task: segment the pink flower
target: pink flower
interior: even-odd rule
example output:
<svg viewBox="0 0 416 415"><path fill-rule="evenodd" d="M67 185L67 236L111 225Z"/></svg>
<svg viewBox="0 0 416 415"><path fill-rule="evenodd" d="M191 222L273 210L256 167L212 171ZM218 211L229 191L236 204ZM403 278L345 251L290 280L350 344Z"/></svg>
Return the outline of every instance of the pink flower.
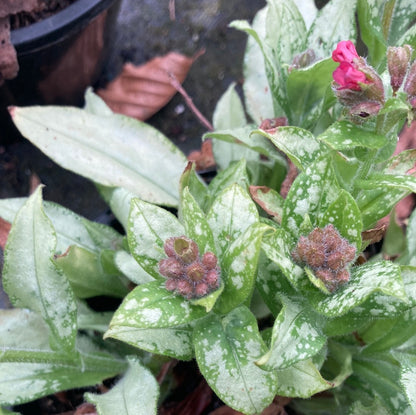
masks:
<svg viewBox="0 0 416 415"><path fill-rule="evenodd" d="M357 69L349 62L343 61L333 73L333 78L336 83L340 85L337 90L349 89L357 91L361 90L359 83L368 83L367 79L365 74Z"/></svg>
<svg viewBox="0 0 416 415"><path fill-rule="evenodd" d="M336 48L332 53L332 59L336 62L342 63L343 62L353 63L353 59L358 58L358 55L354 45L350 40L346 41L343 41L339 42Z"/></svg>

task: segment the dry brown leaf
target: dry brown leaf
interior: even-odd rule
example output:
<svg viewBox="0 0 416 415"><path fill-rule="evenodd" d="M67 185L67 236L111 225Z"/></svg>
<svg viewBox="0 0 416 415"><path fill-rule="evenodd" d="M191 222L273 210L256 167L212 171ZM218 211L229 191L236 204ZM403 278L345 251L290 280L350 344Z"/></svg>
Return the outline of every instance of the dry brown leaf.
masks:
<svg viewBox="0 0 416 415"><path fill-rule="evenodd" d="M200 151L196 150L191 152L188 157L188 160L195 162L196 170L200 172L211 168L216 165L212 150L212 143L210 139L203 141Z"/></svg>
<svg viewBox="0 0 416 415"><path fill-rule="evenodd" d="M149 118L167 104L177 91L171 81L170 73L181 83L184 81L191 66L199 54L191 58L175 52L171 52L161 57L157 57L142 65L136 66L130 63L125 64L120 75L104 88L96 91L104 100L114 112L119 113L133 117L143 121Z"/></svg>

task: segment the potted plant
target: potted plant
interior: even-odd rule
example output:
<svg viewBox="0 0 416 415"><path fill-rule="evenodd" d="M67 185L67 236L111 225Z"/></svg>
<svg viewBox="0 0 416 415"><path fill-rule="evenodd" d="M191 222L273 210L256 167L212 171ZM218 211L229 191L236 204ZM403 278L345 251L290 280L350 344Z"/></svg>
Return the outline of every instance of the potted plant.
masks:
<svg viewBox="0 0 416 415"><path fill-rule="evenodd" d="M416 164L415 149L394 155L398 134L405 122L413 118L416 92L416 64L413 56L415 7L382 2L376 7L369 1L348 2L332 0L318 13L311 2L270 0L252 24L236 21L233 26L250 34L245 60L245 108L232 85L218 103L213 119L215 131L210 133L219 171L209 184L204 183L182 153L153 127L111 112L100 99L88 90L85 109L52 107L10 108L11 117L22 134L58 163L94 181L124 229L124 233L87 220L59 206L42 200L41 187L29 198L0 202L0 216L13 223L5 250L4 287L16 309L2 310L0 379L7 387L0 391L0 404L11 405L67 388L92 384L114 375L125 373L110 391L102 395L87 393L86 400L95 404L99 414L123 413L154 414L166 396L165 384L155 379L166 363L160 356L181 360L195 359L209 386L225 404L245 414L260 414L278 396L288 397L295 413L378 414L410 414L416 411L413 381L415 374L415 213L409 219L405 236L392 219L381 250L370 249L384 234L378 224L402 198L416 190L416 178L407 172ZM123 300L115 312L100 314L87 306L86 299L99 295L112 295ZM362 40L368 49L368 61L355 50L357 14ZM392 257L387 255L387 245L405 243ZM298 172L286 177L291 163Z"/></svg>

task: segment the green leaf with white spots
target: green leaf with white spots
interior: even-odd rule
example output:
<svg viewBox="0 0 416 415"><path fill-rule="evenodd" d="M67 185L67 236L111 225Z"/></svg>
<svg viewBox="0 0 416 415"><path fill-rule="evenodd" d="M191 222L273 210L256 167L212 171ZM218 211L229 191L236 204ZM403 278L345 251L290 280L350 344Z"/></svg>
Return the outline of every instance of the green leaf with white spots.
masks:
<svg viewBox="0 0 416 415"><path fill-rule="evenodd" d="M297 167L302 171L309 165L315 161L325 150L317 139L313 135L310 131L297 127L293 127L280 127L272 132L260 130L253 131L263 135L271 140L273 144L287 155L295 165Z"/></svg>
<svg viewBox="0 0 416 415"><path fill-rule="evenodd" d="M244 63L243 67L244 81L243 88L245 105L248 113L258 126L265 118L274 118L274 113L273 102L264 64L264 59L261 49L253 37L249 36L247 40L247 44L244 56ZM261 38L265 38L266 26L265 22L267 13L267 7L265 7L257 12L253 20L252 25L253 29Z"/></svg>
<svg viewBox="0 0 416 415"><path fill-rule="evenodd" d="M400 267L388 261L379 261L381 262L368 263L351 269L351 277L349 282L341 287L330 296L325 296L324 294L314 293L311 297L312 304L317 311L329 317L333 317L340 316L363 303L373 294L378 293L393 297L406 303L408 300L401 275Z"/></svg>
<svg viewBox="0 0 416 415"><path fill-rule="evenodd" d="M215 310L223 314L225 314L245 301L253 292L255 282L256 272L262 237L265 232L272 228L262 223L254 223L242 234L234 241L229 246L220 260L222 282L224 282L224 290L215 305Z"/></svg>
<svg viewBox="0 0 416 415"><path fill-rule="evenodd" d="M105 334L103 338L113 338L119 340L137 348L156 354L167 356L180 360L189 360L193 358L193 352L192 339L193 327L190 325L179 326L167 328L144 328L130 327L127 325L110 327Z"/></svg>
<svg viewBox="0 0 416 415"><path fill-rule="evenodd" d="M400 382L403 388L409 403L412 409L413 413L416 413L416 357L414 354L399 352L393 352L394 358L399 361L401 367Z"/></svg>
<svg viewBox="0 0 416 415"><path fill-rule="evenodd" d="M376 68L385 60L387 46L386 43L381 25L383 19L382 14L384 7L386 3L385 0L358 0L357 14L360 27L360 34L363 41L368 46L369 59L369 63Z"/></svg>
<svg viewBox="0 0 416 415"><path fill-rule="evenodd" d="M157 402L159 394L159 386L156 380L150 371L142 365L140 361L133 357L128 358L129 368L120 381L107 393L100 395L89 393L85 394L85 399L89 402L94 404L99 415L127 415L131 414L140 415L157 415Z"/></svg>
<svg viewBox="0 0 416 415"><path fill-rule="evenodd" d="M104 249L108 249L115 250L121 248L123 241L123 236L118 232L110 226L88 220L83 218L82 221L85 227L91 238L94 242L98 250Z"/></svg>
<svg viewBox="0 0 416 415"><path fill-rule="evenodd" d="M257 361L258 365L267 370L279 370L287 368L299 362L310 358L317 354L322 348L326 341L326 337L321 330L324 323L324 319L308 306L306 302L299 299L291 300L287 298L283 300L283 307L275 321L272 334L271 341L270 350Z"/></svg>
<svg viewBox="0 0 416 415"><path fill-rule="evenodd" d="M353 360L353 367L354 375L365 381L367 385L371 385L371 394L379 399L386 408L388 408L391 414L411 414L408 401L401 384L401 378L400 368L396 361L392 357L390 352L383 354L378 354L369 359L355 357Z"/></svg>
<svg viewBox="0 0 416 415"><path fill-rule="evenodd" d="M44 210L47 216L53 224L57 238L56 253L61 254L65 252L70 245L77 245L92 252L99 252L100 250L86 228L85 223L92 223L81 216L76 214L70 210L52 202L47 201L43 201ZM12 198L8 199L0 199L0 217L11 223L13 222L19 209L25 204L28 198Z"/></svg>
<svg viewBox="0 0 416 415"><path fill-rule="evenodd" d="M180 176L187 162L185 155L162 134L151 126L132 118L117 114L92 113L78 108L52 106L46 107L35 106L26 108L13 107L12 118L19 131L42 151L59 165L105 186L125 188L137 196L149 202L173 206L177 206L179 200L178 187Z"/></svg>
<svg viewBox="0 0 416 415"><path fill-rule="evenodd" d="M101 295L123 298L129 291L126 286L117 275L106 271L103 266L101 256L95 253L86 250L80 247L74 245L69 248L65 254L56 258L54 262L63 273L70 283L74 294L79 298L88 298Z"/></svg>
<svg viewBox="0 0 416 415"><path fill-rule="evenodd" d="M31 401L44 396L64 390L97 384L107 378L112 377L125 370L125 362L99 350L89 341L84 338L77 338L77 350L72 350L70 354L66 350L56 351L52 350L48 341L49 328L39 314L25 309L9 309L0 311L0 348L1 352L0 367L0 405L13 405Z"/></svg>
<svg viewBox="0 0 416 415"><path fill-rule="evenodd" d="M303 51L307 48L306 37L307 32L304 20L295 4L292 0L269 0L266 20L266 40L274 49L275 56L281 67L290 64L295 56Z"/></svg>
<svg viewBox="0 0 416 415"><path fill-rule="evenodd" d="M204 317L206 313L202 307L193 305L186 299L181 296L167 290L163 282L155 281L135 287L125 298L115 313L111 321L109 331L112 332L126 328L136 328L140 329L151 328L166 328L184 325L194 320Z"/></svg>
<svg viewBox="0 0 416 415"><path fill-rule="evenodd" d="M195 199L201 208L204 211L209 201L209 197L210 197L208 188L206 184L196 172L195 168L195 163L189 162L181 176L180 183L180 194L181 196L184 190L187 186L191 194Z"/></svg>
<svg viewBox="0 0 416 415"><path fill-rule="evenodd" d="M19 211L14 221L9 235L4 254L3 285L14 307L28 308L41 314L50 328L50 341L55 349L72 351L75 345L77 308L72 290L68 281L52 261L55 252L56 242L56 236L53 226L43 210L42 201L41 187L38 188Z"/></svg>
<svg viewBox="0 0 416 415"><path fill-rule="evenodd" d="M370 405L365 405L360 401L355 401L350 408L347 415L375 415L373 414L382 415L392 415L389 411L378 399L374 399Z"/></svg>
<svg viewBox="0 0 416 415"><path fill-rule="evenodd" d="M282 72L276 59L273 59L274 55L273 49L274 45L269 45L270 39L266 40L267 33L263 36L259 34L264 32L263 28L258 30L258 25L255 30L247 21L238 20L231 22L230 27L232 27L245 32L255 40L263 55L264 61L264 65L269 87L270 88L273 105L274 114L281 114L282 110L286 113L290 111L285 90L285 83L282 78ZM264 19L265 23L267 19L268 8L266 8Z"/></svg>
<svg viewBox="0 0 416 415"><path fill-rule="evenodd" d="M213 134L209 133L204 136L203 139L208 137L217 138L216 131L232 129L239 129L247 124L244 109L239 96L235 90L235 85L231 84L219 100L213 114L213 124L215 131ZM231 140L213 140L212 145L212 149L215 161L220 169L224 169L228 167L231 162L243 158L248 159L258 158L257 154L247 148L237 145ZM246 127L246 135L248 136L251 129Z"/></svg>
<svg viewBox="0 0 416 415"><path fill-rule="evenodd" d="M322 157L306 168L304 172L298 175L291 187L285 201L282 220L282 227L289 231L295 238L299 238L300 227L306 215L308 215L313 226L317 226L322 219L326 210L337 198L340 190L336 182L334 170L329 160Z"/></svg>
<svg viewBox="0 0 416 415"><path fill-rule="evenodd" d="M324 132L317 137L318 139L322 141L334 150L350 150L356 147L362 147L372 149L379 149L388 143L387 137L364 129L346 120L342 120L334 123Z"/></svg>
<svg viewBox="0 0 416 415"><path fill-rule="evenodd" d="M310 29L308 35L307 43L308 47L314 50L317 58L325 58L331 55L332 49L333 51L339 41L349 39L355 39L356 35L355 18L356 0L352 0L347 2L343 0L331 0L319 11L317 16Z"/></svg>
<svg viewBox="0 0 416 415"><path fill-rule="evenodd" d="M240 185L233 184L220 193L214 201L208 214L207 219L212 231L216 245L216 251L220 257L224 254L230 244L231 244L252 224L258 222L259 218L257 208L248 193Z"/></svg>
<svg viewBox="0 0 416 415"><path fill-rule="evenodd" d="M291 252L294 246L293 240L287 232L283 229L277 229L275 232L265 235L263 239L262 246L263 249L268 258L278 265L280 269L293 286L296 287L300 285L304 273L303 269L294 263L291 256Z"/></svg>
<svg viewBox="0 0 416 415"><path fill-rule="evenodd" d="M322 292L327 295L330 294L330 291L322 280L315 276L314 272L309 267L305 267L305 273L311 283L316 287Z"/></svg>
<svg viewBox="0 0 416 415"><path fill-rule="evenodd" d="M406 250L402 257L398 258L400 263L406 265L416 266L416 211L415 209L409 218L408 223L406 230Z"/></svg>
<svg viewBox="0 0 416 415"><path fill-rule="evenodd" d="M182 222L184 226L186 235L197 243L201 257L207 251L215 253L215 246L213 234L210 228L205 214L195 200L186 186L182 194L181 203Z"/></svg>
<svg viewBox="0 0 416 415"><path fill-rule="evenodd" d="M275 317L279 314L282 308L282 296L292 296L296 295L296 292L278 266L278 265L268 258L264 252L260 252L259 261L256 283L256 287L267 306Z"/></svg>
<svg viewBox="0 0 416 415"><path fill-rule="evenodd" d="M210 386L221 399L232 408L245 414L254 414L259 413L271 403L276 393L277 380L276 373L264 371L254 363L267 349L260 335L254 315L246 307L241 306L222 318L216 315L212 315L200 321L195 328L193 340L197 362L202 373Z"/></svg>
<svg viewBox="0 0 416 415"><path fill-rule="evenodd" d="M398 187L393 187L385 188L379 186L377 180L376 185L376 189L372 188L368 190L361 190L358 197L356 199L357 204L361 212L363 225L364 230L370 229L372 225L375 225L378 220L389 214L392 208L401 200L410 193L409 191Z"/></svg>
<svg viewBox="0 0 416 415"><path fill-rule="evenodd" d="M324 227L329 224L332 224L339 231L340 235L346 239L359 250L361 246L361 233L363 229L361 218L361 213L353 197L346 190L341 190L336 200L329 206L321 220L319 226Z"/></svg>
<svg viewBox="0 0 416 415"><path fill-rule="evenodd" d="M131 201L131 207L128 225L128 230L127 237L131 253L136 260L144 270L156 279L162 278L158 270L158 262L162 259L166 257L163 246L168 237L181 236L185 234L185 230L176 217L171 213L159 207L136 198Z"/></svg>
<svg viewBox="0 0 416 415"><path fill-rule="evenodd" d="M297 363L292 366L277 372L278 380L278 389L277 394L280 396L295 397L307 399L316 394L338 386L352 373L351 364L351 357L349 354L345 354L345 361L338 376L330 381L323 378L317 367L311 359L305 360Z"/></svg>
<svg viewBox="0 0 416 415"><path fill-rule="evenodd" d="M401 316L395 318L391 317L391 327L384 320L376 320L371 327L373 332L375 331L381 333L380 337L370 344L369 345L369 340L366 332L364 332L362 337L364 342L368 344L363 351L363 355L371 356L373 354L379 352L391 350L400 346L413 336L416 335L416 308L407 309Z"/></svg>
<svg viewBox="0 0 416 415"><path fill-rule="evenodd" d="M292 109L291 116L291 125L296 125L311 130L315 125L317 121L322 114L329 106L335 102L335 98L331 90L332 74L336 67L336 63L332 59L328 58L317 62L308 67L304 68L294 69L289 73L287 81L287 92L289 101ZM327 92L330 91L330 96Z"/></svg>
<svg viewBox="0 0 416 415"><path fill-rule="evenodd" d="M379 174L372 174L368 179L359 181L357 183L358 188L370 190L374 188L379 188L398 189L409 192L416 192L416 177L408 175Z"/></svg>
<svg viewBox="0 0 416 415"><path fill-rule="evenodd" d="M233 163L225 170L219 172L213 179L209 185L209 189L213 199L215 200L216 197L227 188L233 184L237 184L244 188L247 188L249 183L249 178L247 172L247 164L245 159L241 159L240 161Z"/></svg>
<svg viewBox="0 0 416 415"><path fill-rule="evenodd" d="M209 138L214 138L213 144L219 140L233 145L233 147L237 146L241 148L237 151L235 151L235 156L229 160L234 161L244 158L247 160L259 161L259 154L275 160L282 161L282 156L270 142L270 141L261 134L258 134L257 130L253 131L256 126L254 125L245 125L247 126L231 129L221 130L217 130L211 133L207 133L204 137ZM215 156L216 161L219 156ZM221 164L220 167L224 168Z"/></svg>

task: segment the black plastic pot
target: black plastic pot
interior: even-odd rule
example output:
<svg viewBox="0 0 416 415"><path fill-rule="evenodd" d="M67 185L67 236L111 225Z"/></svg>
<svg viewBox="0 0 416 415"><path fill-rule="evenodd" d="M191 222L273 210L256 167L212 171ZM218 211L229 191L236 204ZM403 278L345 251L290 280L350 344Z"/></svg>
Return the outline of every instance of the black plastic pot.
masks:
<svg viewBox="0 0 416 415"><path fill-rule="evenodd" d="M120 0L79 0L58 13L34 24L11 31L11 40L16 49L20 68L18 76L14 79L6 82L0 89L0 107L3 113L8 105L26 105L49 104L80 105L83 100L83 95L86 88L96 83L100 75L111 44L113 29L117 16ZM4 114L0 119L0 125L4 123ZM3 135L0 127L0 142Z"/></svg>

